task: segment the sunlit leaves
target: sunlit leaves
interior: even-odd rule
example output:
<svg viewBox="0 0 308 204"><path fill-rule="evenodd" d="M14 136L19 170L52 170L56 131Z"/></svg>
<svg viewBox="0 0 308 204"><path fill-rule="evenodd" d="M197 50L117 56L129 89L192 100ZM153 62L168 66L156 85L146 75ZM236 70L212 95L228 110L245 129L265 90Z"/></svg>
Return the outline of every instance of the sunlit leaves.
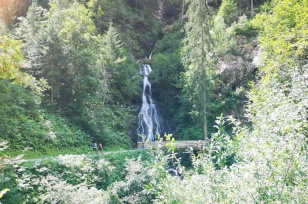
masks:
<svg viewBox="0 0 308 204"><path fill-rule="evenodd" d="M32 76L21 70L26 68L24 58L21 52L22 43L9 37L10 36L1 35L0 38L0 78L10 80L15 84L22 85L31 88L39 97L48 86L44 78L38 81Z"/></svg>
<svg viewBox="0 0 308 204"><path fill-rule="evenodd" d="M3 189L2 191L1 189L0 196L0 200L2 198L5 193L9 191L9 189Z"/></svg>
<svg viewBox="0 0 308 204"><path fill-rule="evenodd" d="M260 37L261 47L268 53L266 56L266 63L270 63L270 61L275 61L269 70L274 70L274 68L283 69L288 69L288 67L294 65L294 60L302 60L307 58L308 52L307 54L308 43L307 39L308 29L307 23L308 19L308 1L288 0L282 1L273 1L274 9L269 13L258 14L253 22L255 26L259 26L261 34ZM265 72L269 67L264 69Z"/></svg>
<svg viewBox="0 0 308 204"><path fill-rule="evenodd" d="M12 39L7 36L2 35L1 37L0 35L0 52L1 56L0 60L0 69L1 69L0 73L0 77L6 79L14 79L17 83L21 83L23 73L19 70L22 66L23 55L22 54L20 50L22 45L20 41L17 41Z"/></svg>
<svg viewBox="0 0 308 204"><path fill-rule="evenodd" d="M219 8L218 15L222 17L225 21L229 23L232 22L233 19L237 13L237 8L236 1L234 0L223 0L220 7Z"/></svg>

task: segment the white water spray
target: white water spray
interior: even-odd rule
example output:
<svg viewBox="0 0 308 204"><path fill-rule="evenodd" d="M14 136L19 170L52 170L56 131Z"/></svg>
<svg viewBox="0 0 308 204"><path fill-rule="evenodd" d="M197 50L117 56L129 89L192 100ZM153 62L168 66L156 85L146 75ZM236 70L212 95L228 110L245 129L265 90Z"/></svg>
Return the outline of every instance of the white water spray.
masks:
<svg viewBox="0 0 308 204"><path fill-rule="evenodd" d="M149 64L143 64L140 68L140 74L144 76L143 79L143 85L142 102L142 106L140 112L138 116L139 120L139 126L137 131L138 135L142 136L142 141L146 140L153 141L156 139L161 130L160 127L160 121L157 113L156 104L155 106L153 99L152 101L151 85L148 79L148 76L152 70Z"/></svg>

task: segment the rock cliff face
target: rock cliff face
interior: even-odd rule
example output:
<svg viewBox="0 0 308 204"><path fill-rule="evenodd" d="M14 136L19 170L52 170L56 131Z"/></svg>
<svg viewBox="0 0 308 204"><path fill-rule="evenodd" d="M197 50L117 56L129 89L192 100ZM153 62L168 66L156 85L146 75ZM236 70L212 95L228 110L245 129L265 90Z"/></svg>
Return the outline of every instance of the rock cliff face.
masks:
<svg viewBox="0 0 308 204"><path fill-rule="evenodd" d="M248 76L256 69L257 69L260 64L261 60L259 53L260 48L257 40L249 40L248 37L241 35L236 36L236 43L239 49L239 55L228 54L219 59L218 64L218 69L216 72L219 76L222 81L226 83L239 84L242 80Z"/></svg>
<svg viewBox="0 0 308 204"><path fill-rule="evenodd" d="M161 0L157 0L157 8L153 14L162 24L166 26L171 25L178 19L180 18L180 15L182 15L183 9L183 5L184 1L179 1Z"/></svg>
<svg viewBox="0 0 308 204"><path fill-rule="evenodd" d="M163 21L164 19L164 15L166 8L166 0L157 0L158 9L157 10L155 14L154 15L158 20Z"/></svg>

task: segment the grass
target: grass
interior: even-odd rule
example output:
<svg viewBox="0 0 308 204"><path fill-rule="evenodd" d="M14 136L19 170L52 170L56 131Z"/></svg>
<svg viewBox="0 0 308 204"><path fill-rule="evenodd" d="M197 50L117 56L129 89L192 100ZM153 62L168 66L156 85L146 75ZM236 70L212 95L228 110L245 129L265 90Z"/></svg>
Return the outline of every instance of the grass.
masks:
<svg viewBox="0 0 308 204"><path fill-rule="evenodd" d="M69 148L65 148L61 149L55 148L49 148L42 150L36 150L30 149L24 152L21 150L16 150L10 149L10 148L1 152L0 153L0 157L4 157L3 158L7 157L12 158L22 154L24 154L23 159L33 159L49 157L55 157L60 155L71 154L92 154L94 153L92 149L92 147L73 147ZM103 152L117 151L124 150L123 148L118 148L112 147L114 148L103 148Z"/></svg>

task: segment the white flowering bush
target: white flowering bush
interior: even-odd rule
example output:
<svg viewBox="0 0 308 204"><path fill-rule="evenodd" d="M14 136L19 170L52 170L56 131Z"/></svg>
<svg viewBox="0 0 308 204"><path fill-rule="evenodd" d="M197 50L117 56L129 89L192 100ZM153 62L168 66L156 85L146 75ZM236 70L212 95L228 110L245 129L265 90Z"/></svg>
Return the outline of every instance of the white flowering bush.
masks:
<svg viewBox="0 0 308 204"><path fill-rule="evenodd" d="M128 203L150 203L153 198L153 192L150 190L145 188L151 181L154 176L155 170L146 165L142 161L140 156L135 159L128 159L126 162L125 169L126 177L121 181L113 183L108 189L113 198L113 202Z"/></svg>
<svg viewBox="0 0 308 204"><path fill-rule="evenodd" d="M0 151L2 151L6 149L7 147L8 142L6 141L1 141L0 144ZM1 189L0 187L1 192L0 190L0 199L2 198L5 193L9 191L9 189L7 188ZM0 158L0 162L2 162L3 158L1 156ZM1 180L4 179L1 174L0 177ZM0 164L0 169L2 166L2 164Z"/></svg>
<svg viewBox="0 0 308 204"><path fill-rule="evenodd" d="M155 200L155 203L307 203L306 193L308 188L307 176L308 168L306 155L307 149L304 137L301 133L291 135L279 138L276 134L270 135L266 134L262 134L262 131L270 131L262 126L263 129L256 128L253 132L246 132L238 134L238 148L236 152L236 163L229 167L221 165L217 166L217 155L211 154L210 150L221 150L221 146L217 147L216 145L222 145L212 140L207 149L202 152L197 156L193 156L194 171L186 173L182 181L168 175L158 186L159 189L163 189Z"/></svg>
<svg viewBox="0 0 308 204"><path fill-rule="evenodd" d="M41 201L45 203L47 202L50 203L85 203L83 204L89 203L93 204L110 203L110 197L108 193L104 191L96 189L95 187L89 187L86 183L82 183L77 185L72 185L54 176L49 175L42 179L40 183L40 188L44 188L44 192L40 196Z"/></svg>
<svg viewBox="0 0 308 204"><path fill-rule="evenodd" d="M83 154L81 155L62 155L58 156L58 159L59 163L67 167L74 168L87 169L91 169L90 165L92 160L91 159L86 157L87 156Z"/></svg>
<svg viewBox="0 0 308 204"><path fill-rule="evenodd" d="M141 175L147 175L147 169L145 165L143 168L144 160L150 156L143 151L134 151L136 152L121 153L110 155L106 155L105 158L98 156L93 157L84 155L62 155L54 159L30 161L22 163L13 163L4 170L4 177L10 179L3 182L4 186L10 187L9 195L4 198L4 203L112 203L116 200L119 202L125 202L129 200L143 200L143 194L139 192L143 190L145 186L146 180L151 177L139 176L139 171ZM138 194L137 196L132 194Z"/></svg>
<svg viewBox="0 0 308 204"><path fill-rule="evenodd" d="M229 137L222 131L224 122L221 117L216 120L218 132L213 134L209 144L197 155L192 155L193 171L187 172L181 181L168 176L157 187L164 190L155 198L155 203L307 203L308 179L307 144L308 126L307 122L308 98L308 69L296 68L288 71L288 84L277 81L260 82L256 87L258 92L251 92L250 99L254 102L249 105L247 115L252 124L251 130L239 126L237 122L232 119L234 126L233 136ZM231 156L235 159L233 163L229 166L226 160Z"/></svg>

